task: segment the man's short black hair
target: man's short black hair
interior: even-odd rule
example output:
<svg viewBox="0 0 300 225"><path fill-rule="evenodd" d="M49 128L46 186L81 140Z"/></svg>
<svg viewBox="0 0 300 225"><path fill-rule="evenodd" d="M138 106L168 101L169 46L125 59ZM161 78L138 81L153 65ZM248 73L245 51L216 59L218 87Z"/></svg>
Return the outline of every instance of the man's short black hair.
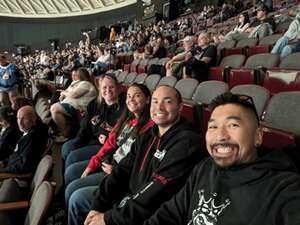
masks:
<svg viewBox="0 0 300 225"><path fill-rule="evenodd" d="M255 118L256 118L258 125L259 123L259 117L254 103L252 97L251 97L247 95L234 94L230 92L226 92L218 96L210 102L209 109L212 111L217 107L221 105L229 104L233 104L238 105L251 111L255 114Z"/></svg>

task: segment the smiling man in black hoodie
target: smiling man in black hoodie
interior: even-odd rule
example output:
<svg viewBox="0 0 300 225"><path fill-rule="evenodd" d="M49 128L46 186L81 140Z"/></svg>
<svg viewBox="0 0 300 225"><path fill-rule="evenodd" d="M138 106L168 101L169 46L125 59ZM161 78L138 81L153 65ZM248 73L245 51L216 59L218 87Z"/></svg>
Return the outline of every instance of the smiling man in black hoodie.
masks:
<svg viewBox="0 0 300 225"><path fill-rule="evenodd" d="M152 128L141 136L139 136L133 145L129 154L113 169L112 173L104 178L100 184L98 192L92 204L91 210L85 220L85 225L97 224L100 225L133 225L140 224L157 210L162 203L170 199L183 186L194 166L203 158L203 154L200 149L200 137L183 118L180 117L181 105L181 97L179 92L172 87L166 86L161 86L153 93L150 112L151 117L155 124ZM83 208L74 210L71 214L77 219L76 224L80 224L81 215L85 213Z"/></svg>
<svg viewBox="0 0 300 225"><path fill-rule="evenodd" d="M214 99L211 104L212 114L208 124L208 130L206 134L206 145L211 158L202 161L194 170L183 189L169 201L164 204L144 225L245 225L293 225L300 224L300 215L299 211L300 199L300 177L296 172L296 166L289 156L283 151L277 150L258 158L257 148L262 142L263 138L262 131L259 125L259 120L251 97L226 93Z"/></svg>

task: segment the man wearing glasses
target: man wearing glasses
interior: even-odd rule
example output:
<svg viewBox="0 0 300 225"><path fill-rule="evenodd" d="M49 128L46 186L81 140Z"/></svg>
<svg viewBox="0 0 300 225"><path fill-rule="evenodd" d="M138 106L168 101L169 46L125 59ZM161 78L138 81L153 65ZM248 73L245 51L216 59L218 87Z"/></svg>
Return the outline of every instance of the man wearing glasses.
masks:
<svg viewBox="0 0 300 225"><path fill-rule="evenodd" d="M194 170L184 188L169 201L162 205L158 211L149 219L143 225L167 225L172 224L185 225L263 225L292 225L300 223L299 207L300 203L300 177L297 173L296 166L290 157L283 151L277 150L259 158L257 152L257 147L262 144L263 136L256 110L251 97L226 93L213 100L210 106L212 110L206 135L206 146L211 157L201 162Z"/></svg>

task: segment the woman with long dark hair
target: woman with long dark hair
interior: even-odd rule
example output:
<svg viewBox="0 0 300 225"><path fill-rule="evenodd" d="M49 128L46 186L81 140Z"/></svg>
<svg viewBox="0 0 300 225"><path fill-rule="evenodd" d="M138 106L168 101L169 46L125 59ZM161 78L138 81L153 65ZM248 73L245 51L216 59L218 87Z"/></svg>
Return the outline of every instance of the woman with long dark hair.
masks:
<svg viewBox="0 0 300 225"><path fill-rule="evenodd" d="M148 88L144 85L135 83L128 88L126 103L127 106L115 127L114 127L102 148L88 162L88 160L75 163L66 168L65 177L66 184L69 184L66 189L65 195L66 205L72 193L78 189L88 186L94 186L98 184L100 179L106 174L110 173L114 164L116 164L127 155L131 148L131 146L134 142L137 136L144 132L152 126L153 122L150 118L150 100L151 94Z"/></svg>

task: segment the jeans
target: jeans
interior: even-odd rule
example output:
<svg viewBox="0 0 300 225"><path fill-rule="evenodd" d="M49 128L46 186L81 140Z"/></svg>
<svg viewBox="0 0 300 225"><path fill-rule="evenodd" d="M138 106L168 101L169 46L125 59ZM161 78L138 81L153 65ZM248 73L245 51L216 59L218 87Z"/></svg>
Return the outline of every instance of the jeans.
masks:
<svg viewBox="0 0 300 225"><path fill-rule="evenodd" d="M65 168L67 169L71 164L82 161L87 160L88 160L93 156L100 150L101 146L102 145L90 145L92 146L88 146L76 149L69 153L69 154L65 160Z"/></svg>
<svg viewBox="0 0 300 225"><path fill-rule="evenodd" d="M72 164L68 167L66 168L64 176L65 185L66 187L73 181L81 177L81 176L83 172L86 168L88 164L89 161L88 160L84 160L84 161L77 162Z"/></svg>
<svg viewBox="0 0 300 225"><path fill-rule="evenodd" d="M65 193L65 202L66 206L68 206L71 195L76 191L82 188L86 187L93 186L97 185L98 186L102 179L106 174L105 172L96 172L98 173L91 174L86 177L77 179L72 181L66 188Z"/></svg>
<svg viewBox="0 0 300 225"><path fill-rule="evenodd" d="M68 225L82 225L91 207L92 201L95 195L95 192L98 188L98 186L91 186L89 187L85 187L80 189L76 191L72 194L69 202L68 211Z"/></svg>
<svg viewBox="0 0 300 225"><path fill-rule="evenodd" d="M72 139L66 142L62 145L61 154L61 156L63 160L64 162L68 156L72 151L81 147L80 144L81 143L78 143L76 139Z"/></svg>
<svg viewBox="0 0 300 225"><path fill-rule="evenodd" d="M279 39L278 39L276 43L271 52L271 53L276 54L281 54L285 46L288 44L289 40L286 36L283 36Z"/></svg>

